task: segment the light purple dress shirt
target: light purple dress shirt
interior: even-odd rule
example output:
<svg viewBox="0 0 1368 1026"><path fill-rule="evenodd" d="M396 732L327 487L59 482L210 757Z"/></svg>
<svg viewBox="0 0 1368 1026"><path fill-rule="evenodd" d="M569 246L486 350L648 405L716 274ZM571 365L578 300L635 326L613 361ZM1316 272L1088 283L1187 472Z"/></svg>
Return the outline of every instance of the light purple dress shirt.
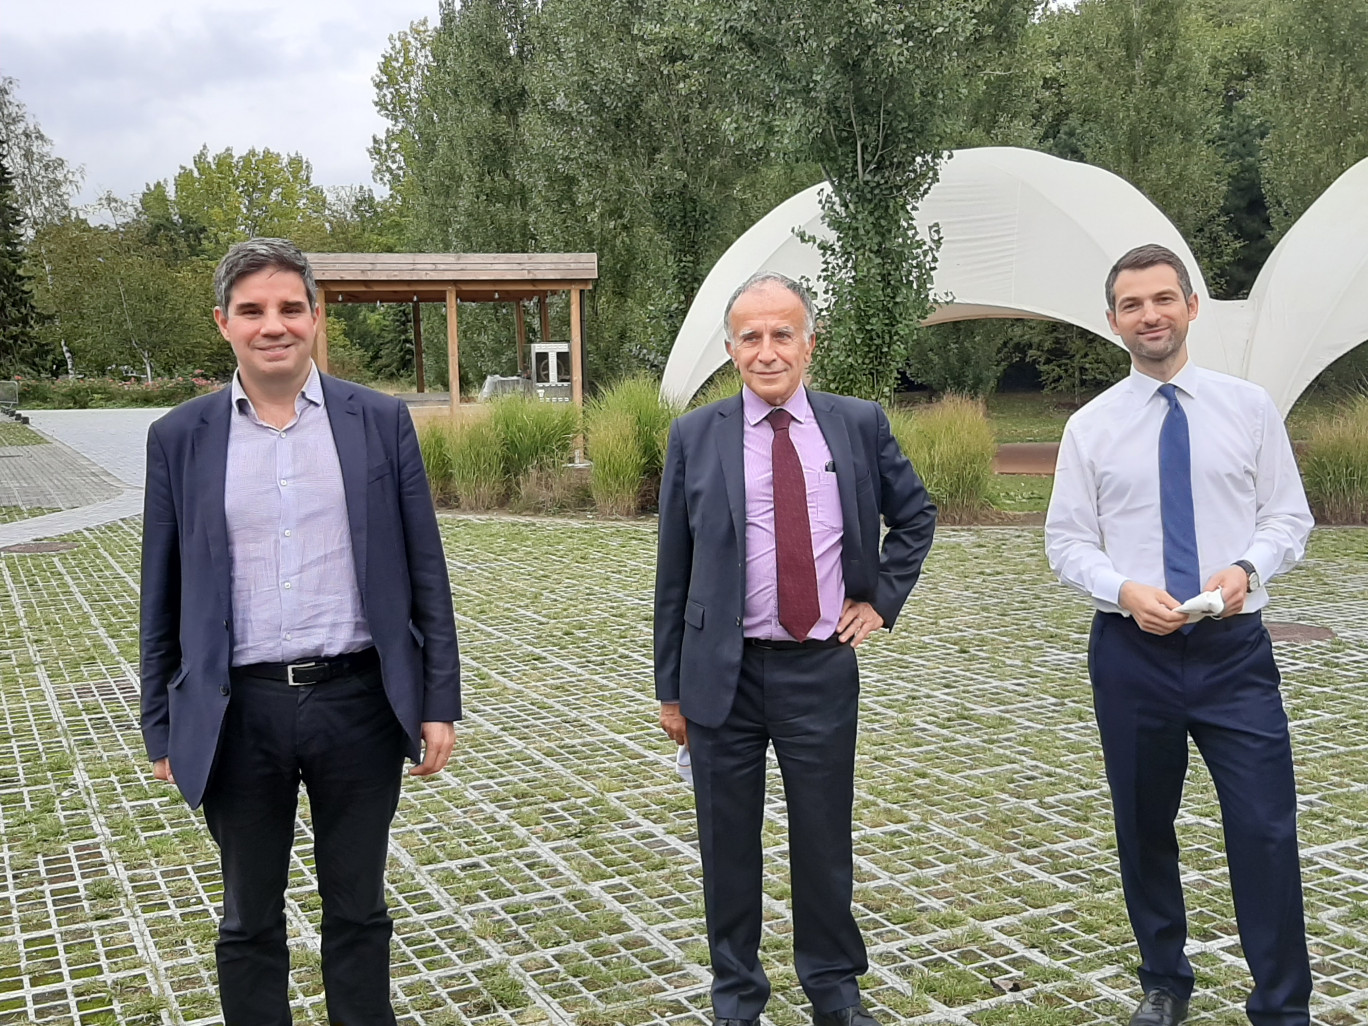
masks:
<svg viewBox="0 0 1368 1026"><path fill-rule="evenodd" d="M746 506L746 589L744 636L774 640L794 640L779 623L772 459L773 430L765 419L774 407L743 385L743 436ZM803 385L783 406L793 418L789 433L803 468L807 491L807 502L819 594L820 617L808 637L822 640L835 633L845 595L842 561L843 518L836 475L829 448L813 413Z"/></svg>
<svg viewBox="0 0 1368 1026"><path fill-rule="evenodd" d="M234 374L225 484L225 507L232 578L233 666L302 661L366 649L372 641L357 584L343 480L316 364L296 401L296 417L282 430L262 422Z"/></svg>

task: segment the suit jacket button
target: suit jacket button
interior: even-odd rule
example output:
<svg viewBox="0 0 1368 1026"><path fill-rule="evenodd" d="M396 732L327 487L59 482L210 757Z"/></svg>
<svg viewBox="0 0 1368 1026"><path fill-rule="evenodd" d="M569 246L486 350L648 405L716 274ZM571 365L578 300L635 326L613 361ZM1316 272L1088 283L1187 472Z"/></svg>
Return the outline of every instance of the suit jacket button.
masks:
<svg viewBox="0 0 1368 1026"><path fill-rule="evenodd" d="M226 696L230 695L230 688L226 685L221 685L219 690L221 695Z"/></svg>
<svg viewBox="0 0 1368 1026"><path fill-rule="evenodd" d="M224 626L227 631L231 629L230 621L226 619L224 621Z"/></svg>
<svg viewBox="0 0 1368 1026"><path fill-rule="evenodd" d="M735 622L736 622L736 626L742 626L743 621L742 618L738 617Z"/></svg>

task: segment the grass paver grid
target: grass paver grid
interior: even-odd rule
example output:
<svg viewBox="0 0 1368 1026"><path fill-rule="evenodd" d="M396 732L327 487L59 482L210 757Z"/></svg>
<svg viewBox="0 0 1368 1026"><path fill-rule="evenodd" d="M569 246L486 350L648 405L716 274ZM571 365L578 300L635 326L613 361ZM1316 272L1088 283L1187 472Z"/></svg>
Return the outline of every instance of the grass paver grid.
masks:
<svg viewBox="0 0 1368 1026"><path fill-rule="evenodd" d="M392 844L389 898L396 924L393 985L401 1023L425 1025L559 1023L587 1026L708 1022L706 953L691 794L672 772L670 746L655 726L649 674L654 525L449 516L442 519L462 643L467 711L450 771L431 782L406 781ZM1086 1026L1123 1020L1135 1000L1135 952L1120 897L1110 813L1085 673L1086 608L1049 579L1034 529L945 529L897 631L865 646L856 807L856 907L871 953L865 995L885 1022ZM76 534L73 552L0 556L0 943L0 1023L212 1023L218 1019L211 961L219 887L215 851L199 816L149 776L137 730L136 615L138 520ZM1337 1026L1368 1021L1368 702L1361 685L1368 676L1368 532L1317 531L1309 561L1279 583L1273 618L1333 627L1337 641L1278 645L1298 764L1308 921L1317 981L1316 1022ZM1180 823L1198 991L1193 1023L1240 1023L1248 983L1233 922L1214 790L1195 757ZM785 811L773 765L766 819L764 955L776 988L765 1021L775 1026L809 1021L791 966ZM307 801L303 800L287 901L299 1022L324 1021Z"/></svg>

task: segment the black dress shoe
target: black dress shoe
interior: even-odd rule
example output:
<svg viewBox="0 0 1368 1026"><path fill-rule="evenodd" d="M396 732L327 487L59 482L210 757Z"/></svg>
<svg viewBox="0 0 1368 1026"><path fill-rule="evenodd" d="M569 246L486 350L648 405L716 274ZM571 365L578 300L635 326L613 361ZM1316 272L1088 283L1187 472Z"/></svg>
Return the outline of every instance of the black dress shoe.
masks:
<svg viewBox="0 0 1368 1026"><path fill-rule="evenodd" d="M878 1021L861 1004L825 1013L815 1013L813 1017L814 1026L879 1026Z"/></svg>
<svg viewBox="0 0 1368 1026"><path fill-rule="evenodd" d="M1166 990L1156 988L1146 993L1142 1001L1130 1018L1130 1026L1177 1026L1187 1018L1189 1004L1188 1000L1180 998Z"/></svg>
<svg viewBox="0 0 1368 1026"><path fill-rule="evenodd" d="M756 1026L757 1020L751 1019L725 1018L715 1019L715 1026Z"/></svg>

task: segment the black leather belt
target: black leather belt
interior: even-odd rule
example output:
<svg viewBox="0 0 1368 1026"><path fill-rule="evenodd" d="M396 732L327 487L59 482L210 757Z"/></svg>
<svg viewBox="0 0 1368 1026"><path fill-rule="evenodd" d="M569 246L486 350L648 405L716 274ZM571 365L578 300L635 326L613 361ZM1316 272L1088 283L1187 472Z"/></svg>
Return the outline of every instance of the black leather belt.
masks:
<svg viewBox="0 0 1368 1026"><path fill-rule="evenodd" d="M283 681L293 686L316 684L344 675L354 675L379 667L378 652L373 646L361 651L340 655L335 657L290 663L263 663L234 667L232 672L251 677Z"/></svg>
<svg viewBox="0 0 1368 1026"><path fill-rule="evenodd" d="M776 650L821 649L836 647L847 643L841 641L836 633L826 639L808 639L801 641L747 637L744 640L745 645L768 650Z"/></svg>

